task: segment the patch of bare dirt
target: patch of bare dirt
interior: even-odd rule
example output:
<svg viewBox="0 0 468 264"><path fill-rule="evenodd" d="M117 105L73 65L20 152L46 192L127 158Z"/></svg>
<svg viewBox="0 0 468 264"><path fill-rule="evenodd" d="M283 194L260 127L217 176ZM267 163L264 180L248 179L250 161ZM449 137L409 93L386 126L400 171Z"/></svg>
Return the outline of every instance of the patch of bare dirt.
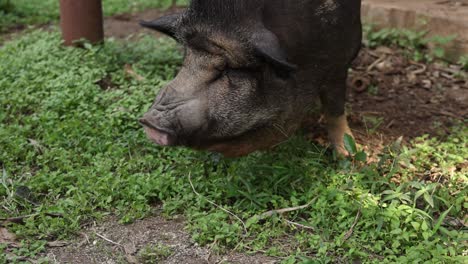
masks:
<svg viewBox="0 0 468 264"><path fill-rule="evenodd" d="M129 225L119 224L116 217L111 217L98 226L91 227L83 231L79 240L71 242L71 244L64 246L60 244L56 247L48 246L47 257L56 263L154 263L144 259L144 249L153 246L160 246L168 249L168 256L160 255L156 263L177 264L228 263L251 264L259 264L278 263L277 259L261 255L248 255L236 253L221 255L214 252L208 247L202 247L191 240L190 236L184 229L185 225L181 217L168 221L159 215L141 220ZM158 255L156 250L153 254Z"/></svg>
<svg viewBox="0 0 468 264"><path fill-rule="evenodd" d="M166 10L152 9L138 13L133 14L129 13L112 16L104 18L104 27L105 37L113 37L119 39L123 39L132 38L132 36L136 36L142 33L153 35L158 37L163 35L155 31L141 27L139 24L140 20L150 21L167 14L181 12L185 9L181 7L173 7ZM30 28L31 30L38 29L51 30L55 23L44 24L32 26L28 26L20 24L12 26L6 32L0 32L0 46L5 42L10 40L22 34Z"/></svg>
<svg viewBox="0 0 468 264"><path fill-rule="evenodd" d="M26 32L29 32L33 30L38 29L51 30L52 26L52 24L44 24L40 25L28 26L19 24L13 26L4 32L0 31L0 47L6 42L18 37Z"/></svg>
<svg viewBox="0 0 468 264"><path fill-rule="evenodd" d="M178 7L174 7L167 10L163 10L153 9L145 11L140 13L132 14L123 14L110 17L104 20L104 31L106 37L112 37L120 39L125 39L131 36L135 36L141 33L148 34L152 34L156 36L161 36L161 34L155 31L141 27L138 22L142 20L150 21L167 14L182 12L185 8Z"/></svg>
<svg viewBox="0 0 468 264"><path fill-rule="evenodd" d="M455 124L468 119L468 77L467 72L462 70L459 66L436 63L425 64L416 62L409 59L401 51L383 47L372 50L364 48L353 65L353 70L350 75L349 90L350 122L352 128L364 137L374 134L378 134L388 142L401 136L410 139L427 134L434 136L443 136L449 134Z"/></svg>
<svg viewBox="0 0 468 264"><path fill-rule="evenodd" d="M438 2L436 2L436 4L441 5L446 5L451 7L455 7L468 6L468 0L442 0Z"/></svg>

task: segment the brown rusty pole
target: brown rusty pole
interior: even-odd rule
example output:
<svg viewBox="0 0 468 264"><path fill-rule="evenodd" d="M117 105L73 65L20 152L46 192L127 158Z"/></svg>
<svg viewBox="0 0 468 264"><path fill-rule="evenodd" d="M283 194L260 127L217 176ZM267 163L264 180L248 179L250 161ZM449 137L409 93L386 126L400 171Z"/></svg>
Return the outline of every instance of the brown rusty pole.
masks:
<svg viewBox="0 0 468 264"><path fill-rule="evenodd" d="M104 34L103 31L103 25L102 0L60 0L60 24L65 45L69 46L73 45L77 45L76 41L84 39L92 43L99 43L103 41Z"/></svg>

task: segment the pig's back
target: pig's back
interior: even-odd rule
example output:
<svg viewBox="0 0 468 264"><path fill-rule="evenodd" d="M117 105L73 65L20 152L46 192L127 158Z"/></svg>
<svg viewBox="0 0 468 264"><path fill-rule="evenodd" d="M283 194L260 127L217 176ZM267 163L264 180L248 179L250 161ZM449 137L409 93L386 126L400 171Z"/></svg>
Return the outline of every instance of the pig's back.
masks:
<svg viewBox="0 0 468 264"><path fill-rule="evenodd" d="M283 47L287 52L292 62L299 65L320 64L324 64L332 66L337 66L342 65L346 67L356 54L360 46L362 33L360 15L361 0L269 0L264 2L264 24L278 36Z"/></svg>

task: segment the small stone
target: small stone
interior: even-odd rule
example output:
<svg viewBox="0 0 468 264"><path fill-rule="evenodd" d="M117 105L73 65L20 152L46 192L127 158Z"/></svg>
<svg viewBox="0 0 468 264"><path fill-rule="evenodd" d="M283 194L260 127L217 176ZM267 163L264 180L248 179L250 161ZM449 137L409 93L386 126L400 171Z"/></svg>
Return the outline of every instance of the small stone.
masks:
<svg viewBox="0 0 468 264"><path fill-rule="evenodd" d="M452 89L447 92L446 97L447 100L455 101L458 104L462 106L468 106L468 91L464 89Z"/></svg>

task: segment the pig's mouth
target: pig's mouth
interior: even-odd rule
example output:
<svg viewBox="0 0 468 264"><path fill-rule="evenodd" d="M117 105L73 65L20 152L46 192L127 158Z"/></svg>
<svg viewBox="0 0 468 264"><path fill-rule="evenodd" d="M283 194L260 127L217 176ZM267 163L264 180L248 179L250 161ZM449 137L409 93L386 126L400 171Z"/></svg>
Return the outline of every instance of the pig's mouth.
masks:
<svg viewBox="0 0 468 264"><path fill-rule="evenodd" d="M143 126L148 137L151 141L161 146L185 146L199 150L205 150L220 153L227 157L239 157L244 156L256 151L268 149L286 140L294 133L295 129L290 129L288 132L280 131L269 126L262 126L247 131L237 136L232 137L209 139L200 140L193 136L192 140L182 140L177 138L174 134L169 131L162 129L156 127L150 123L140 119L140 122Z"/></svg>
<svg viewBox="0 0 468 264"><path fill-rule="evenodd" d="M163 146L174 146L178 145L177 138L173 133L164 129L158 128L156 127L152 124L144 119L140 119L139 121L143 126L146 134L151 141L158 145Z"/></svg>
<svg viewBox="0 0 468 264"><path fill-rule="evenodd" d="M235 137L214 140L195 148L220 153L227 157L239 157L244 156L259 150L266 150L290 137L279 133L274 133L274 130L267 126L261 126L247 131Z"/></svg>
<svg viewBox="0 0 468 264"><path fill-rule="evenodd" d="M259 129L248 131L241 135L231 138L207 140L194 142L186 142L182 143L169 133L152 127L145 126L145 131L149 139L158 145L163 146L185 146L199 150L205 150L220 153L226 157L239 157L244 156L256 151L270 148L288 139L287 135L271 133L271 130L267 128Z"/></svg>

